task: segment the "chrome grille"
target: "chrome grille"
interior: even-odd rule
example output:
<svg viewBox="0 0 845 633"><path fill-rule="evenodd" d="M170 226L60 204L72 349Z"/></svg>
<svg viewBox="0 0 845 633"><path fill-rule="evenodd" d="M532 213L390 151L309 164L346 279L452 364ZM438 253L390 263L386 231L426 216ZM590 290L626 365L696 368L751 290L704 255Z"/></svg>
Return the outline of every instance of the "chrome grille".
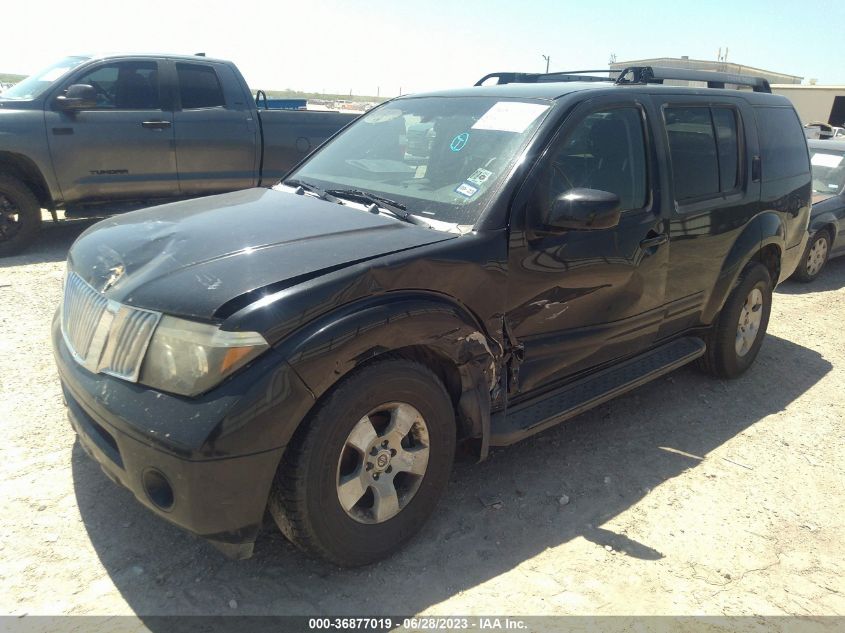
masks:
<svg viewBox="0 0 845 633"><path fill-rule="evenodd" d="M74 355L82 358L86 357L96 330L108 305L108 300L86 283L76 273L70 273L67 278L62 313L62 324L66 342Z"/></svg>
<svg viewBox="0 0 845 633"><path fill-rule="evenodd" d="M160 313L126 306L107 299L88 284L76 273L70 272L66 280L61 322L63 337L71 353L77 361L92 372L109 374L128 380L137 381L143 359L150 340L161 317Z"/></svg>

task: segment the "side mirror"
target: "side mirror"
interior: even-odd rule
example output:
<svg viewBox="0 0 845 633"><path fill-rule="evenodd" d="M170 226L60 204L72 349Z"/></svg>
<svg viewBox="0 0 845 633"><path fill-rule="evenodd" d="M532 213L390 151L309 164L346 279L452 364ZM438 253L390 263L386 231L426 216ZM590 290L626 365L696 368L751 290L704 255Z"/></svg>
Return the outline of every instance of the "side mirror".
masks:
<svg viewBox="0 0 845 633"><path fill-rule="evenodd" d="M64 95L59 96L54 100L58 108L65 111L71 111L96 108L97 102L97 93L93 86L85 84L74 84L69 86Z"/></svg>
<svg viewBox="0 0 845 633"><path fill-rule="evenodd" d="M617 195L609 192L583 188L574 188L563 193L555 200L550 215L548 223L551 227L569 230L590 230L611 228L618 225L621 212L621 201Z"/></svg>

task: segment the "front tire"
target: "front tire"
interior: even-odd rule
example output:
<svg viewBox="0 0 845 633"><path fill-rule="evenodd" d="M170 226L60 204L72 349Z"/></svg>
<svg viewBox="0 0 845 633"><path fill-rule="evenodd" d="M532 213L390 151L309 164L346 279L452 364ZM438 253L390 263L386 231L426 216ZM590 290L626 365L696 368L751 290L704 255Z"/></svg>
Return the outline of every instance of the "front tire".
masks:
<svg viewBox="0 0 845 633"><path fill-rule="evenodd" d="M730 294L706 341L707 349L698 366L709 374L722 378L735 378L745 372L755 360L766 333L771 308L772 282L768 269L758 262L752 262L743 270L736 285Z"/></svg>
<svg viewBox="0 0 845 633"><path fill-rule="evenodd" d="M0 174L0 256L11 255L20 251L32 241L40 229L41 225L41 207L33 193L23 182L12 176Z"/></svg>
<svg viewBox="0 0 845 633"><path fill-rule="evenodd" d="M828 259L830 251L830 236L827 230L820 230L814 235L810 239L804 254L793 276L796 279L803 282L810 282L815 280L820 274Z"/></svg>
<svg viewBox="0 0 845 633"><path fill-rule="evenodd" d="M269 510L284 535L303 551L344 567L365 565L389 556L417 532L434 509L448 482L455 450L455 423L452 402L441 381L427 368L410 360L390 358L357 370L333 389L296 433L277 472L269 502Z"/></svg>

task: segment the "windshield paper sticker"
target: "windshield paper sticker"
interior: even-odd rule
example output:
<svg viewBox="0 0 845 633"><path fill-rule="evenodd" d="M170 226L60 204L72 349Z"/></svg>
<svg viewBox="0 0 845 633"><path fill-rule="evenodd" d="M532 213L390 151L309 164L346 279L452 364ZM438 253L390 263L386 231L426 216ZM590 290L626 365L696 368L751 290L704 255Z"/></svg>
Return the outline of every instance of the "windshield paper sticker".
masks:
<svg viewBox="0 0 845 633"><path fill-rule="evenodd" d="M544 112L550 107L542 104L518 102L504 101L495 104L480 118L473 124L472 129L480 129L522 133Z"/></svg>
<svg viewBox="0 0 845 633"><path fill-rule="evenodd" d="M472 173L466 180L471 183L480 187L492 176L492 172L483 168L479 168Z"/></svg>
<svg viewBox="0 0 845 633"><path fill-rule="evenodd" d="M479 189L467 182L463 182L453 191L467 198L470 198L476 194Z"/></svg>
<svg viewBox="0 0 845 633"><path fill-rule="evenodd" d="M469 137L469 132L464 132L457 135L451 140L450 147L451 151L456 152L461 151L466 145L468 141Z"/></svg>
<svg viewBox="0 0 845 633"><path fill-rule="evenodd" d="M814 165L823 167L834 168L838 167L843 162L843 156L834 154L820 153L816 153L812 156L811 163Z"/></svg>

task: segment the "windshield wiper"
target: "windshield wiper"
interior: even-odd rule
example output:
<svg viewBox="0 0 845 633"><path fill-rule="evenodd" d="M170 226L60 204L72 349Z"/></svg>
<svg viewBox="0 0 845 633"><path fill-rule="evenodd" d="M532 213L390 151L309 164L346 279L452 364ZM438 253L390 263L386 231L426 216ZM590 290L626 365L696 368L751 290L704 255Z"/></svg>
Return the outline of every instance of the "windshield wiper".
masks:
<svg viewBox="0 0 845 633"><path fill-rule="evenodd" d="M406 210L406 206L396 201L373 193L357 189L333 189L326 192L336 196L343 197L371 204L381 208L388 212L392 216L405 222L420 226L431 228L431 226L423 220L416 217Z"/></svg>
<svg viewBox="0 0 845 633"><path fill-rule="evenodd" d="M341 200L330 193L310 183L297 179L290 179L281 183L287 186L296 187L295 193L299 195L304 195L305 191L311 192L317 197L322 200L328 201L333 203L342 204Z"/></svg>

